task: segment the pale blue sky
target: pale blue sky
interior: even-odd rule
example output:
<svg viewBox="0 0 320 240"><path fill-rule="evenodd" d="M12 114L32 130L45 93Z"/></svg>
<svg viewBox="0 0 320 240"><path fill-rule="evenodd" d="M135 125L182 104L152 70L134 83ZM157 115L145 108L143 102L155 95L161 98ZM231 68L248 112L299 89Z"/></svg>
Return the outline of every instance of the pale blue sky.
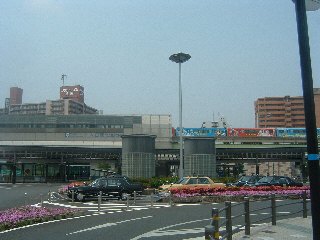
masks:
<svg viewBox="0 0 320 240"><path fill-rule="evenodd" d="M200 127L203 121L211 121L214 116L223 115L233 127L254 127L254 100L260 97L273 96L301 96L302 92L294 3L290 0L125 0L0 0L0 105L4 107L4 99L9 96L9 88L13 86L24 88L23 103L35 103L51 99L58 99L62 73L67 74L66 85L81 84L85 89L85 102L92 107L103 110L104 114L171 114L174 126L178 126L178 65L169 60L169 55L182 51L190 54L192 58L182 66L183 110L183 126L188 127ZM320 63L320 11L308 12L309 33L313 73L314 87L319 87Z"/></svg>

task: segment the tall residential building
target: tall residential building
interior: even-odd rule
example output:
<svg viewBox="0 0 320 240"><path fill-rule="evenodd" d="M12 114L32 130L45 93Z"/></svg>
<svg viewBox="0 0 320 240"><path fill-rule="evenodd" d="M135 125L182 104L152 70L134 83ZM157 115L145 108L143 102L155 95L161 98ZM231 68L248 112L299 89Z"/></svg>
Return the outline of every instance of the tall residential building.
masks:
<svg viewBox="0 0 320 240"><path fill-rule="evenodd" d="M260 128L285 127L305 128L304 101L302 96L291 97L289 96L285 96L283 97L271 97L259 98L254 102L255 108L255 127ZM314 92L314 99L315 105L316 123L317 127L320 127L320 89L315 87Z"/></svg>
<svg viewBox="0 0 320 240"><path fill-rule="evenodd" d="M59 100L47 100L46 102L38 103L30 103L11 105L9 113L11 115L34 115L32 114L41 115L61 115L84 114L98 114L98 110L89 106L84 103L79 102L71 99L61 99Z"/></svg>
<svg viewBox="0 0 320 240"><path fill-rule="evenodd" d="M10 98L6 98L5 108L0 110L0 115L6 114L13 115L61 115L84 114L99 114L98 110L85 104L84 101L84 88L78 84L74 86L64 86L60 88L60 99L56 100L46 100L45 102L35 103L22 103L22 95L23 89L15 87L10 89Z"/></svg>
<svg viewBox="0 0 320 240"><path fill-rule="evenodd" d="M11 87L10 90L10 105L18 104L22 104L22 101L23 89L22 89L18 87Z"/></svg>

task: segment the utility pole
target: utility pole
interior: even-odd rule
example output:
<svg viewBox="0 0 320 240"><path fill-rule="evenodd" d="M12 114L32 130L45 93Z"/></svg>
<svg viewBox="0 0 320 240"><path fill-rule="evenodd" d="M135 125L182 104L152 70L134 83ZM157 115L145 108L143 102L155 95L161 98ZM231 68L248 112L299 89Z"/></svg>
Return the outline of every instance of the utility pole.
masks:
<svg viewBox="0 0 320 240"><path fill-rule="evenodd" d="M313 88L313 83L311 63L308 29L306 11L306 4L305 0L295 0L296 17L297 25L300 59L301 72L303 91L305 115L305 119L307 142L308 162L309 172L310 188L311 208L313 232L313 240L320 240L320 207L319 203L320 197L320 193L319 189L320 181L319 155L316 122ZM311 10L319 9L320 5L318 1L308 0L308 5L313 4L316 8Z"/></svg>

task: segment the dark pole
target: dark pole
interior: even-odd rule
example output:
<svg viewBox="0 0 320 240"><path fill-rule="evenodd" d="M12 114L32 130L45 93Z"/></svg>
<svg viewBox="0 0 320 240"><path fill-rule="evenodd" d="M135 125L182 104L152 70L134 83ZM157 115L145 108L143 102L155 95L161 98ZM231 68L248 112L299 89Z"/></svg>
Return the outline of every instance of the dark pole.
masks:
<svg viewBox="0 0 320 240"><path fill-rule="evenodd" d="M320 193L319 188L320 184L319 169L319 157L315 111L313 88L313 84L311 63L309 42L306 9L305 0L297 0L295 1L296 16L298 35L300 58L301 71L303 90L305 116L305 120L307 140L308 163L309 171L310 190L313 234L313 240L320 240L320 201Z"/></svg>
<svg viewBox="0 0 320 240"><path fill-rule="evenodd" d="M12 184L16 184L16 153L14 153L13 161L12 172Z"/></svg>

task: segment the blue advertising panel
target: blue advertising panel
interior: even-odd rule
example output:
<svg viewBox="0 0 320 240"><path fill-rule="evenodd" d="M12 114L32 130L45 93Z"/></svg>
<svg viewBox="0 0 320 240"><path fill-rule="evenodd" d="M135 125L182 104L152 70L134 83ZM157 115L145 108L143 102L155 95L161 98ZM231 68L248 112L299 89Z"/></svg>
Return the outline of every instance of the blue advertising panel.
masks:
<svg viewBox="0 0 320 240"><path fill-rule="evenodd" d="M276 132L277 137L290 137L305 138L306 136L306 129L304 128L278 128L277 127Z"/></svg>
<svg viewBox="0 0 320 240"><path fill-rule="evenodd" d="M202 137L211 137L226 136L226 128L183 128L183 136L187 136ZM180 136L180 128L177 128L176 131L176 136Z"/></svg>

